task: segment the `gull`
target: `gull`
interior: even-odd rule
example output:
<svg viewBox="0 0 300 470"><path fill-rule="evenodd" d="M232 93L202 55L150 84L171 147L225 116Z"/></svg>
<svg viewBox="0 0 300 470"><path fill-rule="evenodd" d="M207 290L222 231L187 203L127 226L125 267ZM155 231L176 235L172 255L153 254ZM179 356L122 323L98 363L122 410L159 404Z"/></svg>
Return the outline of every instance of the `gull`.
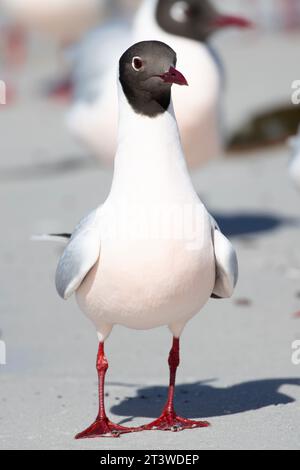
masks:
<svg viewBox="0 0 300 470"><path fill-rule="evenodd" d="M58 43L61 48L65 48L77 41L84 35L86 31L105 20L108 15L108 4L109 0L0 0L0 5L1 13L5 19L5 24L1 29L0 33L4 38L4 53L7 65L12 66L24 64L28 58L28 33L37 32L48 36L53 40ZM55 81L55 83L47 85L47 94L55 96L63 96L69 92L71 88L69 81L69 77L65 77L65 72L64 76Z"/></svg>
<svg viewBox="0 0 300 470"><path fill-rule="evenodd" d="M177 51L180 58L180 67L186 71L190 86L186 94L180 88L174 92L174 104L185 154L190 168L196 168L220 154L222 145L220 105L224 79L219 60L209 44L210 37L219 30L232 26L243 28L251 26L249 22L236 16L225 16L218 13L209 0L143 0L132 25L120 24L94 31L88 35L75 54L74 73L75 100L67 117L67 126L72 135L104 163L110 165L114 159L117 141L117 107L115 73L118 58L126 46L142 40L159 40L167 43Z"/></svg>
<svg viewBox="0 0 300 470"><path fill-rule="evenodd" d="M172 84L182 86L182 90L188 90L186 77L176 68L177 58L175 51L166 44L158 41L143 41L133 45L120 57L118 71L119 118L118 141L112 185L107 200L82 220L72 233L53 236L68 243L58 265L56 273L56 288L61 298L66 299L75 294L80 309L94 324L99 340L99 346L96 364L99 382L99 412L93 424L77 435L76 439L98 437L117 437L124 433L147 430L180 431L185 429L205 427L210 423L182 418L175 413L174 398L176 373L179 363L180 338L185 326L204 306L210 298L228 298L233 294L238 276L238 263L234 248L221 231L200 200L192 184L181 143L171 96ZM167 326L174 337L168 361L170 372L168 399L161 415L157 420L137 428L121 426L110 421L105 411L104 386L108 363L103 346L116 324L130 329L143 330Z"/></svg>
<svg viewBox="0 0 300 470"><path fill-rule="evenodd" d="M36 30L48 34L57 39L61 44L66 44L78 39L82 34L97 23L101 18L106 16L107 10L108 0L26 0L1 0L4 9L19 26L29 30Z"/></svg>
<svg viewBox="0 0 300 470"><path fill-rule="evenodd" d="M5 50L8 61L14 64L16 62L23 64L27 57L27 33L37 32L47 36L59 45L59 68L63 70L62 76L49 81L45 86L45 94L52 97L69 99L72 94L72 83L70 79L69 62L70 50L86 35L89 30L97 25L101 27L113 15L121 14L126 7L130 7L132 0L0 0L0 6L7 17L9 22L4 29L5 43ZM60 56L62 50L64 57Z"/></svg>

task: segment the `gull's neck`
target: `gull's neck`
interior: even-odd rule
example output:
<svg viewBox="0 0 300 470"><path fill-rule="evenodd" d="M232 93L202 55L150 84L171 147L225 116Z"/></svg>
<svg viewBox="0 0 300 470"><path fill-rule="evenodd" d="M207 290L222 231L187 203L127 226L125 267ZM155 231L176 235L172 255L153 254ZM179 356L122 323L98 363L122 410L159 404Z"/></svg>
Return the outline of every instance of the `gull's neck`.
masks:
<svg viewBox="0 0 300 470"><path fill-rule="evenodd" d="M132 193L133 198L150 192L154 196L164 194L167 188L176 188L180 193L180 187L193 191L183 152L172 102L167 110L155 117L149 117L136 113L128 102L120 84L119 86L119 113L118 146L115 161L115 167L111 195L116 194L120 198L120 191Z"/></svg>

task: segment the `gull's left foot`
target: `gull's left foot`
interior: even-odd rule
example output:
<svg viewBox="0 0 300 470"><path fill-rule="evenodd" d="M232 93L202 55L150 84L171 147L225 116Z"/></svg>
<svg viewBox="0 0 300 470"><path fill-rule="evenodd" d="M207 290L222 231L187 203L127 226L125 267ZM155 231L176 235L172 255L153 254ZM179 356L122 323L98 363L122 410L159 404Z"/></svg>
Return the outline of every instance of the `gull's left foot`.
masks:
<svg viewBox="0 0 300 470"><path fill-rule="evenodd" d="M96 421L84 431L76 435L74 439L82 439L95 438L106 437L115 438L120 437L121 434L135 432L139 430L139 428L134 428L121 426L117 424L113 423L106 418L96 419Z"/></svg>
<svg viewBox="0 0 300 470"><path fill-rule="evenodd" d="M151 423L141 427L142 430L156 430L178 432L187 429L201 428L210 426L210 423L206 421L196 421L184 418L177 416L175 412L172 413L168 412L163 412L163 414L157 419Z"/></svg>

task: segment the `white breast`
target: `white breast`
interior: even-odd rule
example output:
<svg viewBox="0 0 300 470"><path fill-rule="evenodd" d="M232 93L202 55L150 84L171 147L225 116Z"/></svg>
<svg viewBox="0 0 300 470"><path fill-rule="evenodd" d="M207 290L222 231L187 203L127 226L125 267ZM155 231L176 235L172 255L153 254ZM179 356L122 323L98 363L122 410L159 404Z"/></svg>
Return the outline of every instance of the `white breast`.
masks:
<svg viewBox="0 0 300 470"><path fill-rule="evenodd" d="M111 192L103 208L100 260L87 277L78 291L77 298L81 309L92 319L99 331L103 324L121 324L132 328L145 329L165 325L183 325L201 309L211 295L215 281L215 265L209 215L193 189L186 167L172 110L154 119L140 116L132 111L125 98L121 98L121 110L118 149Z"/></svg>
<svg viewBox="0 0 300 470"><path fill-rule="evenodd" d="M197 253L187 250L183 243L167 241L163 242L126 240L122 243L115 244L104 242L100 260L86 279L78 292L77 297L80 307L94 323L100 332L102 323L111 325L119 324L136 329L146 329L178 323L184 324L194 315L198 312L207 301L213 288L215 277L212 261L212 249L210 245L203 247L203 251Z"/></svg>

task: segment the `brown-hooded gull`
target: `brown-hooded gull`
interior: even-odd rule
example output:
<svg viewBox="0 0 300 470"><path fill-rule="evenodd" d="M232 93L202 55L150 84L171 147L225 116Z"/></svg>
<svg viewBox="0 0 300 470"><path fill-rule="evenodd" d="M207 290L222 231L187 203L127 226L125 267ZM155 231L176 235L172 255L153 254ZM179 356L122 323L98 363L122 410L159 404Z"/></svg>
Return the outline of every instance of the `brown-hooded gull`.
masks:
<svg viewBox="0 0 300 470"><path fill-rule="evenodd" d="M210 298L228 298L233 294L238 275L237 257L232 245L222 233L200 200L190 179L180 139L171 97L171 85L187 85L187 80L177 68L176 53L167 44L157 41L144 41L131 46L121 57L118 70L119 116L118 141L112 186L106 201L81 221L70 238L65 233L61 239L69 239L56 271L56 287L60 296L65 300L75 293L80 310L93 322L99 338L99 349L97 359L97 368L99 380L99 412L93 424L76 437L81 438L108 436L118 436L122 433L145 430L170 430L174 431L208 426L207 421L195 421L179 417L174 410L174 395L176 371L179 364L179 340L185 326L202 308ZM104 384L108 363L104 353L104 344L116 324L133 329L142 330L168 326L173 336L173 344L169 355L170 378L168 399L160 417L153 422L137 428L127 427L112 423L106 415L104 401ZM187 86L182 86L183 92L188 90Z"/></svg>

